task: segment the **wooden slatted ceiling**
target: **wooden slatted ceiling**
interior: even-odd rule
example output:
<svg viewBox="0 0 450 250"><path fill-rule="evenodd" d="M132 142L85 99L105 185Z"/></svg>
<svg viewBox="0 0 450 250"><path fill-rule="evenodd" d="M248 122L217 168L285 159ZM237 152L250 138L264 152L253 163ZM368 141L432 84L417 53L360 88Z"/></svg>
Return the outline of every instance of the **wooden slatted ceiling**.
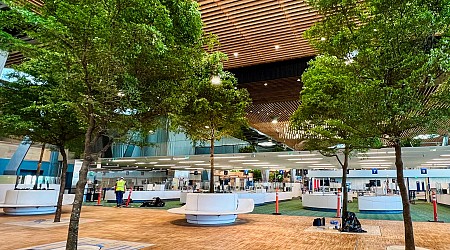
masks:
<svg viewBox="0 0 450 250"><path fill-rule="evenodd" d="M304 1L297 0L198 0L204 24L204 31L218 36L220 43L219 50L227 54L229 59L225 64L225 68L234 68L304 57L315 55L314 51L303 37L303 32L320 18ZM22 57L20 53L11 53L6 66L21 63ZM37 6L41 6L44 2L40 0L26 0ZM233 53L238 53L237 57ZM279 48L275 49L276 44Z"/></svg>
<svg viewBox="0 0 450 250"><path fill-rule="evenodd" d="M202 14L202 19L204 23L204 31L218 36L220 44L219 50L227 54L230 59L225 64L225 68L234 68L304 57L311 56L315 54L314 50L309 46L307 41L303 37L303 32L320 18L304 1L294 0L226 0L222 1L216 0L198 0ZM279 46L278 50L274 46ZM233 55L238 52L237 56Z"/></svg>

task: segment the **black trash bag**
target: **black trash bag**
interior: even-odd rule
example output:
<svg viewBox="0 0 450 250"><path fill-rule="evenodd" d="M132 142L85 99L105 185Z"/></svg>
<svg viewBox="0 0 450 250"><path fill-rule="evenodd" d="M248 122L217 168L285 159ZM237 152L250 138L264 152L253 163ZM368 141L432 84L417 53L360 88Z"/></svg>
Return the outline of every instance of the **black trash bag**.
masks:
<svg viewBox="0 0 450 250"><path fill-rule="evenodd" d="M160 197L154 197L152 200L143 202L140 207L163 207L165 206L165 202L160 199Z"/></svg>
<svg viewBox="0 0 450 250"><path fill-rule="evenodd" d="M343 224L341 228L341 232L354 232L363 233L368 232L361 228L361 225L354 212L346 212L344 215L344 219Z"/></svg>

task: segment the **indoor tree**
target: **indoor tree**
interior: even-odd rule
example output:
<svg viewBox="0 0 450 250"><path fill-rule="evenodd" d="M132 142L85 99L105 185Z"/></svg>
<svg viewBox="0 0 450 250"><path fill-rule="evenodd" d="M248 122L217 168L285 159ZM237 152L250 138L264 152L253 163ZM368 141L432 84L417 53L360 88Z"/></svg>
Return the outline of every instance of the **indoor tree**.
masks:
<svg viewBox="0 0 450 250"><path fill-rule="evenodd" d="M9 10L0 12L0 20L2 49L9 51L21 51L25 57L38 61L45 60L50 72L59 79L58 94L75 106L80 119L85 124L83 160L75 195L70 221L66 249L77 249L78 227L82 205L83 191L86 184L89 165L95 162L109 147L116 136L125 134L131 130L139 130L154 122L180 100L173 96L185 80L190 78L193 64L197 61L202 51L202 24L197 2L185 0L164 1L131 0L127 1L111 0L102 1L90 0L53 0L48 0L35 14L30 6L21 6L22 1L4 1L10 6ZM11 28L18 29L20 33L36 41L32 43L26 43L8 34ZM98 145L102 138L107 138L108 142L100 147Z"/></svg>
<svg viewBox="0 0 450 250"><path fill-rule="evenodd" d="M397 180L402 198L405 233L405 246L407 250L415 249L413 228L407 190L403 176L403 165L400 141L404 139L413 137L416 129L426 129L431 124L441 124L435 121L447 116L448 98L443 98L448 92L448 78L446 78L448 66L444 61L448 60L449 4L448 0L427 1L421 0L403 0L399 1L373 0L362 1L352 0L308 0L309 4L318 11L323 18L306 32L306 36L319 53L325 57L335 57L343 62L342 67L348 68L356 77L353 84L354 90L349 98L354 99L355 107L365 128L366 133L383 139L395 149L395 164L397 172Z"/></svg>
<svg viewBox="0 0 450 250"><path fill-rule="evenodd" d="M193 78L191 85L186 91L184 98L186 99L185 104L172 117L172 126L184 132L194 142L210 142L210 179L209 192L214 193L214 142L225 136L235 135L241 131L242 126L248 125L245 116L245 109L250 102L249 94L246 89L237 89L236 84L236 78L230 73L223 70L222 61L226 59L225 55L219 52L209 54L205 53L204 59L196 78Z"/></svg>
<svg viewBox="0 0 450 250"><path fill-rule="evenodd" d="M300 94L300 104L298 108L291 117L290 125L298 132L300 139L304 140L304 148L310 150L317 150L323 155L329 157L335 157L342 169L342 177L341 188L343 195L342 218L344 222L347 209L348 191L346 187L349 158L354 150L361 152L367 150L373 141L365 131L364 123L361 123L359 115L358 100L350 97L355 89L354 83L357 77L349 70L344 61L332 56L319 56L310 62L307 70L303 73L302 78L303 88Z"/></svg>

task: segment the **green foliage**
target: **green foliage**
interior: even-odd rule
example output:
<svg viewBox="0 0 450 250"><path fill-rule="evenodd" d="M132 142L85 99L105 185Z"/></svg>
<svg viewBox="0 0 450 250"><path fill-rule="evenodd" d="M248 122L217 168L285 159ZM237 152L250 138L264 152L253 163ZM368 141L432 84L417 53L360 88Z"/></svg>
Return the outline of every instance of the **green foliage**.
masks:
<svg viewBox="0 0 450 250"><path fill-rule="evenodd" d="M257 169L253 169L252 171L253 175L253 180L256 181L261 181L262 179L262 175L261 170Z"/></svg>
<svg viewBox="0 0 450 250"><path fill-rule="evenodd" d="M2 82L0 89L0 111L2 115L0 117L0 130L4 136L11 136L21 138L28 135L32 141L47 144L51 144L65 147L69 142L73 144L84 134L84 126L77 115L75 106L71 103L61 99L52 83L43 84L36 78L31 79L17 74L15 77L18 81L8 82Z"/></svg>
<svg viewBox="0 0 450 250"><path fill-rule="evenodd" d="M305 148L311 150L319 150L325 154L334 155L343 148L335 147L340 144L346 145L351 150L356 149L361 150L365 150L371 146L372 140L365 132L365 126L361 119L358 105L360 101L354 98L356 75L348 69L344 61L334 56L319 56L309 63L309 67L302 76L303 86L301 93L301 102L299 107L294 113L291 118L291 126L298 130L306 141Z"/></svg>
<svg viewBox="0 0 450 250"><path fill-rule="evenodd" d="M196 78L191 81L191 85L187 88L184 96L186 99L186 104L180 108L178 113L174 114L172 117L173 126L182 130L194 141L203 141L218 140L224 136L233 135L241 130L241 126L247 125L245 114L245 109L250 101L248 92L244 89L236 89L236 79L232 74L222 70L221 60L224 60L224 55L220 53L206 54L201 69ZM211 84L211 77L216 75L220 76L221 84Z"/></svg>
<svg viewBox="0 0 450 250"><path fill-rule="evenodd" d="M448 65L449 12L449 0L443 0L430 2L418 0L410 1L365 1L315 0L309 2L327 17L306 32L306 36L326 59L318 58L317 61L334 61L333 64L323 65L330 73L334 71L337 75L324 76L327 80L339 78L343 78L352 83L347 92L347 98L353 99L352 109L358 112L360 120L366 124L364 131L375 136L388 135L391 139L414 135L403 132L418 127L428 127L443 115L447 115L447 100L442 96L448 94L448 77L445 77Z"/></svg>
<svg viewBox="0 0 450 250"><path fill-rule="evenodd" d="M157 125L161 116L178 106L183 99L177 97L183 89L183 83L192 76L194 69L202 54L202 25L198 5L191 1L152 1L136 0L123 2L115 0L101 1L82 0L84 1L46 1L38 15L20 5L21 1L6 1L12 10L0 12L0 36L2 40L2 49L20 51L30 60L20 67L22 71L38 77L44 82L52 82L60 85L53 90L63 99L72 103L83 123L91 126L93 134L114 137L126 134L129 129L147 131ZM7 32L12 29L37 40L39 44L29 44L10 36Z"/></svg>
<svg viewBox="0 0 450 250"><path fill-rule="evenodd" d="M254 145L250 145L240 148L239 149L239 153L251 153L256 152L256 149Z"/></svg>

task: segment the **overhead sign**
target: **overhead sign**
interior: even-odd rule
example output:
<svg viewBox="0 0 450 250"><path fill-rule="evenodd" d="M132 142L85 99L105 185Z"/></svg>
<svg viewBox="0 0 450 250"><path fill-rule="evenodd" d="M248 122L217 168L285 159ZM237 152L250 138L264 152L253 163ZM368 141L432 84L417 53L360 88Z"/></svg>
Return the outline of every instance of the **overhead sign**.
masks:
<svg viewBox="0 0 450 250"><path fill-rule="evenodd" d="M427 174L427 169L425 168L421 168L421 174Z"/></svg>
<svg viewBox="0 0 450 250"><path fill-rule="evenodd" d="M377 168L373 168L372 170L372 174L378 174L378 169Z"/></svg>

